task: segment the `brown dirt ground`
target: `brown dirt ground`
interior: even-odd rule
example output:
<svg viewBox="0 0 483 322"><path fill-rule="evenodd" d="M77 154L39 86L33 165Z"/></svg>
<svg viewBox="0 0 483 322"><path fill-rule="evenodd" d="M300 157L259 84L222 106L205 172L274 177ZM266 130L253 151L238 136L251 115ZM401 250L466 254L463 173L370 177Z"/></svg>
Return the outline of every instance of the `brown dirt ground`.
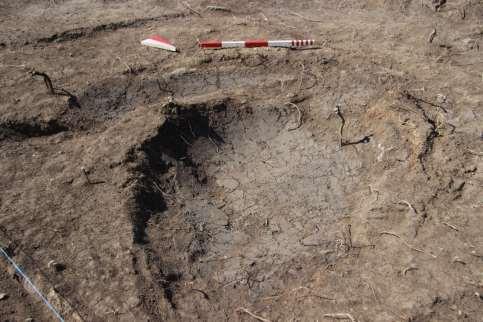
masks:
<svg viewBox="0 0 483 322"><path fill-rule="evenodd" d="M483 2L474 0L436 1L389 0L337 1L222 1L229 12L205 10L212 1L56 0L0 0L0 242L68 321L256 321L336 321L328 315L337 313L361 322L398 321L483 321L483 53ZM2 258L0 262L0 292L9 296L0 302L0 321L52 321L54 317ZM310 50L248 49L201 51L195 40L255 38L315 38L319 47ZM150 34L161 34L175 41L181 52L172 53L140 46L139 41ZM48 73L55 87L72 93L73 97L49 94L41 77L31 77L32 70ZM51 260L63 265L61 270L52 269Z"/></svg>

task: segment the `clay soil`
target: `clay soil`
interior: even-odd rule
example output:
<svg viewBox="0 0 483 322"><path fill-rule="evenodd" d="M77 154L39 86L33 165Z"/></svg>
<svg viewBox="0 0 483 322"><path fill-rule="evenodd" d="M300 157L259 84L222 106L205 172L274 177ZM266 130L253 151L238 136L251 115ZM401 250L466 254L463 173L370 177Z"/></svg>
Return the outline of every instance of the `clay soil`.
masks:
<svg viewBox="0 0 483 322"><path fill-rule="evenodd" d="M0 245L21 267L66 321L341 321L378 322L483 321L483 47L483 2L475 0L433 1L392 0L334 1L248 1L76 0L2 0L0 8ZM0 263L0 321L55 321L55 316L2 256ZM196 39L257 39L316 39L317 46L303 51L276 48L200 50ZM176 53L141 46L139 41L155 33L171 39L180 50ZM207 10L213 4L224 6L227 10Z"/></svg>

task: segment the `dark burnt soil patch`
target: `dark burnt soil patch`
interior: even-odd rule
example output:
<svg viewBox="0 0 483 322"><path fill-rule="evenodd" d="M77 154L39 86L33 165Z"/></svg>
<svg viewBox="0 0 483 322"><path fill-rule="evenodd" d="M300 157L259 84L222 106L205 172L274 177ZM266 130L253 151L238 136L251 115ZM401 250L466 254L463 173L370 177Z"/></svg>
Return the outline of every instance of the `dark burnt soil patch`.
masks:
<svg viewBox="0 0 483 322"><path fill-rule="evenodd" d="M43 100L32 102L39 115L56 104L61 109L49 117L54 121L48 121L33 119L29 122L16 122L15 117L11 123L28 123L33 130L21 130L27 137L38 136L35 129L39 129L42 135L55 134L56 130L69 131L104 131L110 124L138 106L151 106L169 98L180 99L187 97L204 95L241 88L249 90L262 96L267 91L286 91L293 88L311 90L318 83L318 76L308 71L302 76L297 72L284 72L285 68L299 68L302 62L296 61L287 67L287 52L274 52L271 63L267 55L259 52L256 56L238 54L225 56L217 53L195 60L196 68L179 68L167 73L148 68L142 65L126 65L125 69L108 77L90 80L84 86L63 88L59 81L42 72L37 72L36 84L39 95L43 95ZM307 58L306 66L323 66L324 70L334 67L333 61L326 61L317 57ZM216 60L221 67L207 68L202 62ZM232 68L232 60L241 63L244 68ZM265 70L272 67L280 70L271 74ZM4 131L3 137L8 137L12 133ZM44 87L40 76L44 76Z"/></svg>
<svg viewBox="0 0 483 322"><path fill-rule="evenodd" d="M107 122L117 119L137 106L155 104L168 97L182 97L186 95L195 95L217 90L216 81L217 76L215 72L203 75L199 72L184 72L180 74L164 76L152 75L145 75L140 71L141 75L128 70L125 74L117 75L92 84L81 91L78 100L80 108L70 108L66 106L66 111L61 117L60 122L64 123L73 130L88 130L93 129ZM224 87L240 84L225 83Z"/></svg>
<svg viewBox="0 0 483 322"><path fill-rule="evenodd" d="M164 200L176 193L176 177L171 173L174 168L182 168L197 179L201 184L205 181L197 173L197 164L193 162L188 154L189 148L194 141L201 137L213 140L214 144L222 144L223 140L212 127L210 119L210 113L218 113L226 108L225 103L221 102L212 106L199 104L186 106L170 103L165 106L168 117L156 136L143 144L140 149L144 154L142 160L135 170L139 175L138 185L135 189L135 210L133 216L133 234L135 242L143 244L148 243L145 231L146 225L153 214L165 211L167 206Z"/></svg>
<svg viewBox="0 0 483 322"><path fill-rule="evenodd" d="M156 292L161 291L172 308L176 307L173 298L177 284L183 277L179 267L173 264L157 246L157 241L153 241L148 231L148 225L157 222L163 221L180 202L177 197L177 177L182 174L190 177L199 184L203 184L204 180L198 172L198 165L192 161L188 153L190 145L199 138L208 138L221 145L223 141L211 125L210 114L220 112L226 108L225 102L211 104L198 104L186 106L170 103L165 106L167 119L156 135L141 146L141 156L138 165L134 168L134 172L137 177L137 183L133 191L134 196L131 211L134 243L141 247L153 282L149 285L145 285L147 294L143 295L143 304L148 312L154 317L159 317L157 306L152 300L157 298ZM197 233L190 251L190 257L192 261L204 254L203 245L205 236ZM134 158L134 150L128 158ZM141 278L145 284L145 279Z"/></svg>
<svg viewBox="0 0 483 322"><path fill-rule="evenodd" d="M299 145L301 137L306 139L312 135L301 130L296 133L290 130L297 121L297 111L289 106L245 106L227 101L218 103L182 105L171 103L164 107L167 119L156 136L141 146L142 160L135 170L139 181L134 191L135 195L132 216L134 241L143 249L151 275L158 285L146 289L162 289L172 308L191 311L190 306L196 304L201 313L210 310L192 298L192 290L206 298L213 296L221 301L218 291L206 292L195 287L188 290L182 286L188 281L202 285L249 284L252 291L260 296L269 294L288 278L283 268L293 261L304 263L315 269L311 261L331 263L344 247L343 237L336 235L333 228L348 205L344 195L353 179L343 179L349 165L337 150L314 148L310 143ZM351 169L352 177L357 176L361 169ZM223 300L224 305L233 306L232 300ZM234 288L233 297L241 296ZM151 308L152 315L156 316L155 309Z"/></svg>
<svg viewBox="0 0 483 322"><path fill-rule="evenodd" d="M261 88L279 88L281 79L287 84L298 82L297 78L292 75L278 75L279 77L268 76L262 70L254 73L247 69L233 71L229 70L221 72L216 69L205 71L195 69L189 70L183 68L175 72L167 74L158 74L133 67L124 73L90 84L80 92L79 99L80 109L70 109L65 117L71 124L81 128L90 128L93 124L101 123L115 119L138 106L156 104L161 100L170 97L177 99L190 96L203 95L220 90L227 90L239 87L253 88L260 87L259 84L264 84Z"/></svg>
<svg viewBox="0 0 483 322"><path fill-rule="evenodd" d="M67 130L68 128L64 125L60 124L57 120L51 120L47 122L43 121L24 121L26 122L9 120L2 123L0 123L0 140L8 138L16 138L20 139L28 137L35 137L46 136L56 134Z"/></svg>

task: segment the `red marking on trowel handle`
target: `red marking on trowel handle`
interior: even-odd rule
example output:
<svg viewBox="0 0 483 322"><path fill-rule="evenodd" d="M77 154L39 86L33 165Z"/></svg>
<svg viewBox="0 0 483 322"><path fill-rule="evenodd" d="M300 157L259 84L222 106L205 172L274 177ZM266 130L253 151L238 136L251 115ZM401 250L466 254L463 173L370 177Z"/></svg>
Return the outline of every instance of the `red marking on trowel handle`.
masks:
<svg viewBox="0 0 483 322"><path fill-rule="evenodd" d="M217 40L210 40L206 41L203 41L199 42L199 46L202 48L222 48L222 42Z"/></svg>
<svg viewBox="0 0 483 322"><path fill-rule="evenodd" d="M268 40L262 40L258 39L260 40L246 40L245 43L245 48L265 47L268 47Z"/></svg>

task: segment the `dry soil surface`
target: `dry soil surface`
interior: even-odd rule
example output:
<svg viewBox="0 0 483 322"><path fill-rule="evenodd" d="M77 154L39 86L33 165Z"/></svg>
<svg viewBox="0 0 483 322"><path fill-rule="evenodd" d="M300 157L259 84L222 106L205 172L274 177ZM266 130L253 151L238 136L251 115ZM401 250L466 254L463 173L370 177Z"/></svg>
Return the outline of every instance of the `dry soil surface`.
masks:
<svg viewBox="0 0 483 322"><path fill-rule="evenodd" d="M476 0L249 1L75 0L1 0L0 9L0 246L17 262L66 321L337 321L382 322L483 321L483 48L483 2ZM55 316L4 258L0 258L0 321L53 321ZM200 50L196 39L232 40L250 38L315 39L318 46L305 50L267 48L251 49ZM157 33L174 41L180 52L174 53L140 46L140 40ZM207 5L221 5L227 10L208 10Z"/></svg>

